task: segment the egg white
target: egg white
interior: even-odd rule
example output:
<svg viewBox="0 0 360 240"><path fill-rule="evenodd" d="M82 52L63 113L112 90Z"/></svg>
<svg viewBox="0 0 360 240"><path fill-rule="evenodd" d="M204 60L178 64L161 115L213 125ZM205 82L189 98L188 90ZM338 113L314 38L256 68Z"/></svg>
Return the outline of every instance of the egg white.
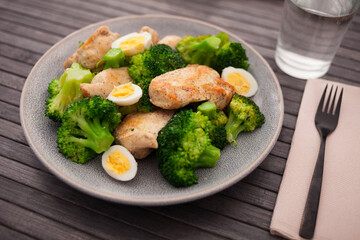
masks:
<svg viewBox="0 0 360 240"><path fill-rule="evenodd" d="M116 86L114 88L108 96L107 99L111 101L120 106L128 106L137 103L142 96L142 90L138 85L132 84L131 84L134 88L135 89L132 95L131 95L127 97L116 97L111 94L115 91L115 88L122 86L123 84L122 85Z"/></svg>
<svg viewBox="0 0 360 240"><path fill-rule="evenodd" d="M134 178L137 172L137 163L135 159L131 153L124 147L120 145L115 145L110 147L107 151L103 153L102 158L102 166L108 175L117 180L122 181L128 181ZM126 172L122 174L118 174L108 169L106 163L107 159L112 152L116 151L117 150L120 152L129 160L130 164L130 169Z"/></svg>
<svg viewBox="0 0 360 240"><path fill-rule="evenodd" d="M240 94L246 97L250 97L254 96L258 89L258 84L252 74L245 70L240 68L228 67L222 70L221 78L227 81L228 75L231 73L237 73L241 75L246 78L247 81L249 82L250 88L248 92L244 94Z"/></svg>
<svg viewBox="0 0 360 240"><path fill-rule="evenodd" d="M143 49L136 49L134 45L133 47L129 50L129 52L123 50L126 56L132 56L143 52L151 47L152 43L152 37L150 33L146 32L139 33L135 32L133 33L131 33L119 38L112 43L112 48L121 48L120 45L123 42L131 38L136 37L144 37L145 39L143 43L144 47Z"/></svg>

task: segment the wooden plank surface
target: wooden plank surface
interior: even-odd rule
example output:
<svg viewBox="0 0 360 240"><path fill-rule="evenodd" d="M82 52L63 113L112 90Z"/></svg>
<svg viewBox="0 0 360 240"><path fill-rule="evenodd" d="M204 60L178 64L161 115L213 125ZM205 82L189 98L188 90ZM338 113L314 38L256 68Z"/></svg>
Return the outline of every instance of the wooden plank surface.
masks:
<svg viewBox="0 0 360 240"><path fill-rule="evenodd" d="M303 92L306 82L286 75L275 65L274 54L280 24L283 1L279 0L270 1L260 0L245 1L227 0L123 0L51 0L0 0L0 172L0 239L277 239L268 232L271 218L290 147ZM201 200L179 205L163 207L137 207L111 203L86 195L66 185L48 171L36 157L27 143L20 124L19 107L21 91L27 77L37 60L55 43L74 31L92 23L114 17L125 16L136 14L171 14L200 19L220 26L236 34L249 43L264 56L278 77L284 95L285 111L283 127L275 147L261 165L242 181L219 193ZM350 27L325 78L353 85L360 86L360 18L358 14Z"/></svg>

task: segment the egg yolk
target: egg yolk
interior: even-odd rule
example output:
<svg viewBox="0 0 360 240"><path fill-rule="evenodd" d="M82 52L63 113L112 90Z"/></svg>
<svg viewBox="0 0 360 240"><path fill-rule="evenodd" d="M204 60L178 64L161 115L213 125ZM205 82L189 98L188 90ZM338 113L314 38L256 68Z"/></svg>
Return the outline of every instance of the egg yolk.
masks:
<svg viewBox="0 0 360 240"><path fill-rule="evenodd" d="M119 98L123 98L131 96L134 93L135 89L130 82L129 84L125 84L118 87L115 87L114 91L112 92L112 96Z"/></svg>
<svg viewBox="0 0 360 240"><path fill-rule="evenodd" d="M132 37L127 39L120 43L120 47L121 49L125 54L126 55L130 54L130 50L133 48L138 52L144 51L144 47L145 37L139 36L135 36L137 37Z"/></svg>
<svg viewBox="0 0 360 240"><path fill-rule="evenodd" d="M120 151L116 150L110 154L106 160L108 170L109 170L117 174L122 174L126 172L130 169L130 163L129 161L124 154L123 155Z"/></svg>
<svg viewBox="0 0 360 240"><path fill-rule="evenodd" d="M232 85L234 86L235 90L236 93L242 95L247 93L250 89L250 84L246 78L242 75L238 73L230 73L227 77L227 82Z"/></svg>

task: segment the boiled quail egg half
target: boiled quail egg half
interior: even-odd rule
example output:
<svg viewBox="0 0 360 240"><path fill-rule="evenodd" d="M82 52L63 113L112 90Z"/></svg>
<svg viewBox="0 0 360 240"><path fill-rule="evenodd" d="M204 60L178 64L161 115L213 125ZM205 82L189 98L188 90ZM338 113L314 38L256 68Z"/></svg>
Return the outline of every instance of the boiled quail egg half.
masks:
<svg viewBox="0 0 360 240"><path fill-rule="evenodd" d="M119 48L123 51L126 56L132 56L143 52L151 47L152 43L152 37L150 33L146 32L139 33L133 32L135 33L131 33L119 38L112 43L112 48Z"/></svg>
<svg viewBox="0 0 360 240"><path fill-rule="evenodd" d="M111 101L120 106L128 106L137 103L142 96L142 89L137 85L130 83L125 83L127 84L122 84L118 86L114 86L114 88L108 96L107 99Z"/></svg>
<svg viewBox="0 0 360 240"><path fill-rule="evenodd" d="M223 79L234 87L236 93L243 96L248 97L254 96L258 89L258 85L257 82L253 76L247 71L240 68L228 67L224 69L223 69L221 77Z"/></svg>
<svg viewBox="0 0 360 240"><path fill-rule="evenodd" d="M115 179L121 181L128 181L134 178L137 172L137 163L135 159L131 153L124 147L119 145L114 145L109 148L102 156L102 166L107 173L108 174Z"/></svg>

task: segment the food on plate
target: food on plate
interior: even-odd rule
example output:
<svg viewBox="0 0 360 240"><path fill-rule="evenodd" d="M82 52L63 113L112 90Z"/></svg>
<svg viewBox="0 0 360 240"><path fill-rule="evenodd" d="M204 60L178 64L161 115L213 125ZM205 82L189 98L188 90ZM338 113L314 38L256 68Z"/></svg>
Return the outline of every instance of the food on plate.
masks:
<svg viewBox="0 0 360 240"><path fill-rule="evenodd" d="M236 146L236 138L240 132L252 132L257 128L261 127L265 120L264 115L260 111L259 107L257 106L255 102L250 99L240 95L235 94L232 99L228 107L229 114L229 118L227 123L225 127L228 141L233 142Z"/></svg>
<svg viewBox="0 0 360 240"><path fill-rule="evenodd" d="M53 79L49 85L48 89L49 95L48 99L46 101L46 106L45 115L51 119L55 121L61 122L64 113L67 107L72 103L83 98L83 95L79 87L81 83L89 83L93 78L93 74L89 70L82 68L80 64L74 62L69 69L68 67L61 76L60 78Z"/></svg>
<svg viewBox="0 0 360 240"><path fill-rule="evenodd" d="M184 37L177 45L177 49L183 58L186 63L206 65L212 68L221 73L224 68L231 66L238 68L243 68L247 70L249 65L247 61L248 59L246 55L245 50L240 43L230 42L228 35L224 33L220 33L215 36L208 35L196 36L198 37L188 36Z"/></svg>
<svg viewBox="0 0 360 240"><path fill-rule="evenodd" d="M130 76L128 72L128 67L123 67L121 68L110 68L102 71L95 76L91 81L91 83L84 83L80 84L80 88L86 98L90 98L96 95L98 95L105 99L106 99L115 86L127 83L132 82L132 78Z"/></svg>
<svg viewBox="0 0 360 240"><path fill-rule="evenodd" d="M199 177L193 172L198 168L206 167L211 168L215 166L220 156L220 149L219 149L212 145L209 134L212 124L210 120L200 112L194 112L191 110L182 110L174 116L160 132L157 140L159 145L157 152L157 156L159 163L159 169L163 177L171 184L176 187L185 187L197 183Z"/></svg>
<svg viewBox="0 0 360 240"><path fill-rule="evenodd" d="M153 150L158 148L158 144L157 139L158 133L167 123L174 113L174 111L171 111L159 109L153 112L130 114L126 116L120 124L116 129L114 133L116 143L122 145L128 149L137 159L142 159L149 155Z"/></svg>
<svg viewBox="0 0 360 240"><path fill-rule="evenodd" d="M169 46L162 44L158 44L153 46L147 51L142 54L139 54L132 57L130 61L130 66L128 69L129 73L133 80L133 83L140 86L143 91L143 95L139 102L138 101L137 110L140 112L146 112L153 111L154 108L150 101L148 88L150 83L154 77L173 70L184 67L185 64L178 52L173 50Z"/></svg>
<svg viewBox="0 0 360 240"><path fill-rule="evenodd" d="M83 164L93 158L98 154L107 151L110 147L114 140L112 133L121 121L121 117L114 103L99 96L95 96L90 99L82 99L71 104L67 109L63 117L62 123L57 133L57 143L61 153L67 158L71 158L72 161Z"/></svg>
<svg viewBox="0 0 360 240"><path fill-rule="evenodd" d="M208 117L212 124L212 126L210 130L209 135L213 145L218 148L221 149L225 148L225 146L229 144L227 137L225 126L228 120L228 118L224 112L225 111L219 110L218 110L215 104L211 102L205 102L203 103L196 108L200 112L204 115Z"/></svg>
<svg viewBox="0 0 360 240"><path fill-rule="evenodd" d="M134 178L137 173L137 163L135 159L144 159L155 149L158 162L158 167L163 177L175 187L186 187L198 182L198 177L194 172L199 168L213 168L220 157L220 150L233 142L236 147L236 139L240 132L251 132L263 125L265 119L255 102L247 98L254 95L257 89L257 82L247 70L249 65L245 50L240 43L230 42L228 34L220 33L215 36L209 35L180 37L175 35L169 35L160 40L157 31L145 25L138 33L130 33L119 38L119 34L111 32L108 27L102 26L91 35L63 65L67 68L60 78L52 80L48 87L49 97L46 101L46 116L55 121L62 122L57 132L57 144L60 152L66 157L77 163L84 164L102 152L102 166L109 175L118 181L128 181Z"/></svg>
<svg viewBox="0 0 360 240"><path fill-rule="evenodd" d="M119 37L119 33L114 33L110 31L109 27L105 26L102 26L96 30L85 43L81 45L71 57L64 62L64 68L68 68L75 62L80 63L82 67L92 70L97 68L97 64L102 58L111 48L112 43Z"/></svg>
<svg viewBox="0 0 360 240"><path fill-rule="evenodd" d="M174 50L176 50L177 45L182 39L181 37L174 35L168 35L166 36L160 40L159 40L158 44L164 44L169 46Z"/></svg>
<svg viewBox="0 0 360 240"><path fill-rule="evenodd" d="M234 93L234 89L233 86L221 79L219 73L209 67L202 65L188 65L187 67L168 72L152 79L149 88L149 94L151 103L158 107L165 109L178 109L187 105L192 102L199 102L208 100L215 103L218 109L222 109L226 107L230 101Z"/></svg>
<svg viewBox="0 0 360 240"><path fill-rule="evenodd" d="M143 52L148 49L152 46L152 37L150 33L146 32L138 33L134 32L121 37L114 41L111 46L113 48L120 48L125 55L126 56L132 56Z"/></svg>
<svg viewBox="0 0 360 240"><path fill-rule="evenodd" d="M111 48L97 64L98 66L103 60L105 63L103 70L105 70L109 68L119 68L124 66L128 64L126 64L127 58L126 60L125 53L119 48Z"/></svg>
<svg viewBox="0 0 360 240"><path fill-rule="evenodd" d="M257 81L255 79L249 72L240 68L228 67L224 69L223 70L221 76L222 79L234 86L235 92L240 95L242 95L246 97L250 97L254 96L257 91L258 87Z"/></svg>
<svg viewBox="0 0 360 240"><path fill-rule="evenodd" d="M217 51L215 56L211 64L211 67L220 73L221 73L224 68L231 66L237 68L242 68L246 70L247 70L249 66L248 62L248 58L245 50L240 43L232 42L230 42L225 44Z"/></svg>
<svg viewBox="0 0 360 240"><path fill-rule="evenodd" d="M118 86L114 86L114 88L108 96L107 99L113 102L119 106L128 106L134 104L138 102L142 95L142 89L138 86L134 84L130 83L126 83Z"/></svg>
<svg viewBox="0 0 360 240"><path fill-rule="evenodd" d="M109 176L117 180L122 181L127 181L132 180L135 176L137 172L137 163L134 157L125 147L119 145L115 145L110 147L107 151L103 153L102 158L102 166Z"/></svg>
<svg viewBox="0 0 360 240"><path fill-rule="evenodd" d="M152 43L153 45L158 44L159 39L159 35L158 35L157 31L147 26L143 26L139 32L140 33L147 32L151 34L152 39Z"/></svg>
<svg viewBox="0 0 360 240"><path fill-rule="evenodd" d="M205 65L209 66L216 52L219 48L221 44L222 39L216 36L206 35L202 35L197 37L191 36L186 36L177 44L177 49L182 57L186 63L191 64L196 64Z"/></svg>

